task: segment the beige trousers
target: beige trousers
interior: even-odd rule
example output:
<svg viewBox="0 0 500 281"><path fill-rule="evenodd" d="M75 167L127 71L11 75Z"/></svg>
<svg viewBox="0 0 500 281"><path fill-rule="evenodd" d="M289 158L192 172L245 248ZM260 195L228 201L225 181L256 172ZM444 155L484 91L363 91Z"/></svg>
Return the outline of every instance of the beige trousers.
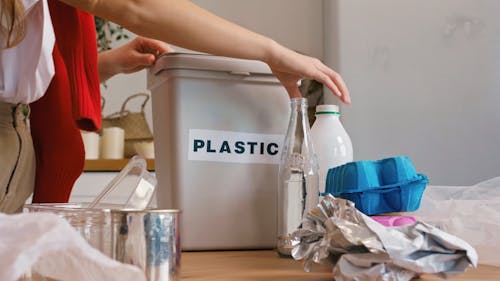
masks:
<svg viewBox="0 0 500 281"><path fill-rule="evenodd" d="M27 105L16 105L0 102L0 212L9 213L14 213L22 210L23 205L32 193L34 188L35 170L36 165L33 144L28 124L29 108Z"/></svg>

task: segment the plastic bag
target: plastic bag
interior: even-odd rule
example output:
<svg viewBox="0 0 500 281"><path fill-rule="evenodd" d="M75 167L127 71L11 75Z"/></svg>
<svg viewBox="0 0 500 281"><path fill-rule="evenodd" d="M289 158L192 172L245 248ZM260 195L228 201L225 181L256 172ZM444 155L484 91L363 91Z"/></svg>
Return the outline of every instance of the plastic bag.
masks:
<svg viewBox="0 0 500 281"><path fill-rule="evenodd" d="M0 215L0 263L1 267L0 274L0 281L14 281L23 276L21 280L61 280L84 281L90 280L95 281L139 281L146 280L145 274L137 267L121 263L110 258L90 246L86 242L67 221L56 215L48 213L35 213L31 214Z"/></svg>
<svg viewBox="0 0 500 281"><path fill-rule="evenodd" d="M479 263L496 266L500 266L500 242L497 237L500 232L500 176L480 183L473 186L428 186L422 198L420 209L416 212L411 214L420 220L432 224L445 231L457 236L471 244L477 251L479 255Z"/></svg>

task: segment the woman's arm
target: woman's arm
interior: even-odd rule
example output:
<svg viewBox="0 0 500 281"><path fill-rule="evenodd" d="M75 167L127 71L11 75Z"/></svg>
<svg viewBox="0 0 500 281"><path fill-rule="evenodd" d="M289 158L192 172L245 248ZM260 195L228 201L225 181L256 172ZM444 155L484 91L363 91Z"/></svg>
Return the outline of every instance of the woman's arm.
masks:
<svg viewBox="0 0 500 281"><path fill-rule="evenodd" d="M272 41L265 37L250 31L223 19L203 9L188 0L63 0L63 2L119 24L131 31L143 36L156 39L189 49L218 55L261 60L265 61Z"/></svg>
<svg viewBox="0 0 500 281"><path fill-rule="evenodd" d="M298 54L284 47L272 40L221 18L186 0L62 0L63 2L121 25L131 31L140 35L164 41L182 47L193 50L224 56L260 60L267 63L273 72L283 84L291 96L301 96L295 82L304 77L314 79L323 83L335 94L345 102L350 103L348 91L341 77L335 72L314 58Z"/></svg>

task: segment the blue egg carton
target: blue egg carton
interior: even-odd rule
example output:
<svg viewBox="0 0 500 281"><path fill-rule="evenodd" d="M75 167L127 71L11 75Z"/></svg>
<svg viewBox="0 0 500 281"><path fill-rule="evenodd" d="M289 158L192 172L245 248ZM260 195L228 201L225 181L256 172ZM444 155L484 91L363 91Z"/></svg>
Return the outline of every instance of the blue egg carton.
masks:
<svg viewBox="0 0 500 281"><path fill-rule="evenodd" d="M326 180L325 192L349 200L355 203L356 208L367 215L371 215L394 212L399 212L414 211L419 208L422 195L428 181L428 179L425 175L417 174L411 160L406 156L400 156L374 161L360 161L347 163L341 166L329 169Z"/></svg>

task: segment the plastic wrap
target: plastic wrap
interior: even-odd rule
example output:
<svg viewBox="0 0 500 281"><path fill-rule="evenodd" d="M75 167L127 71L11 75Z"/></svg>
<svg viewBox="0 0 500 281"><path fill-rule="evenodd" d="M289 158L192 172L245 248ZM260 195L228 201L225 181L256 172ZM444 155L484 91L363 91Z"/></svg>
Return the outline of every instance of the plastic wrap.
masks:
<svg viewBox="0 0 500 281"><path fill-rule="evenodd" d="M499 257L500 249L500 244L497 236L500 231L500 176L480 183L473 186L429 186L423 196L420 209L416 212L411 214L418 219L434 225L443 230L458 236L466 240L478 251L480 264L484 264L496 266L500 266L500 261Z"/></svg>

